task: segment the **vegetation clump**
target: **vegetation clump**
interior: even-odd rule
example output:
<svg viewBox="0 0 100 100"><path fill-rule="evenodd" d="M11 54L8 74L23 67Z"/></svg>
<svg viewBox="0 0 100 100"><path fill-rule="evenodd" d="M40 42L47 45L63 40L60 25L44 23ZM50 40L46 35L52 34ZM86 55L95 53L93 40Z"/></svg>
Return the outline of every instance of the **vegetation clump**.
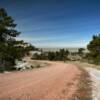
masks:
<svg viewBox="0 0 100 100"><path fill-rule="evenodd" d="M88 45L87 46L88 51L89 49L89 54L88 52L87 57L90 63L99 64L100 64L100 35L94 35L92 39Z"/></svg>
<svg viewBox="0 0 100 100"><path fill-rule="evenodd" d="M35 56L34 54L32 59L43 60L57 61L64 61L68 59L69 50L68 52L68 50L60 49L60 51L53 52L49 52L38 54L36 52Z"/></svg>
<svg viewBox="0 0 100 100"><path fill-rule="evenodd" d="M20 35L21 33L16 30L16 24L14 22L13 18L7 14L7 13L5 9L1 8L0 11L0 71L3 72L5 70L14 70L15 61L16 59L20 59L27 54L29 54L27 53L31 50L33 50L36 48L34 47L33 46L28 44L21 40L21 41L16 40L16 37Z"/></svg>

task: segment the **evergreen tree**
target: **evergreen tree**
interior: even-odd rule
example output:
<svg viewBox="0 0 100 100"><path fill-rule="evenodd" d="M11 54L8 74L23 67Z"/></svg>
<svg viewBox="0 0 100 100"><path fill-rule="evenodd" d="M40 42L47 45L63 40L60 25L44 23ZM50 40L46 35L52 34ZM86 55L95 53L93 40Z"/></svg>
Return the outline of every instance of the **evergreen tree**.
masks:
<svg viewBox="0 0 100 100"><path fill-rule="evenodd" d="M14 22L14 21L10 15L9 17L5 9L1 8L0 11L0 68L1 66L4 70L4 67L6 67L8 63L12 62L13 64L14 62L14 56L13 55L15 52L14 44L13 44L15 41L15 37L19 35L21 33L19 32L15 29L16 25Z"/></svg>
<svg viewBox="0 0 100 100"><path fill-rule="evenodd" d="M100 35L95 36L95 34L92 39L88 45L87 44L88 51L89 49L88 58L92 59L94 63L99 64L100 62Z"/></svg>
<svg viewBox="0 0 100 100"><path fill-rule="evenodd" d="M83 52L84 53L83 51L86 49L82 48L79 48L78 50L78 54L81 56L83 56Z"/></svg>

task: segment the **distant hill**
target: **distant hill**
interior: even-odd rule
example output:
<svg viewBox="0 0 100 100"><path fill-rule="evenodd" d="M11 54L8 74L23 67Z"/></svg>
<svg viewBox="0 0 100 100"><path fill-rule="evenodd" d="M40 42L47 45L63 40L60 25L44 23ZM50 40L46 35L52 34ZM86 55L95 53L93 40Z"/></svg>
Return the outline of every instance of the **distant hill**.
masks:
<svg viewBox="0 0 100 100"><path fill-rule="evenodd" d="M61 49L66 49L71 52L78 52L78 49L80 48L39 48L41 49L45 52L51 51L55 52L60 50ZM85 47L85 52L89 52L88 51Z"/></svg>

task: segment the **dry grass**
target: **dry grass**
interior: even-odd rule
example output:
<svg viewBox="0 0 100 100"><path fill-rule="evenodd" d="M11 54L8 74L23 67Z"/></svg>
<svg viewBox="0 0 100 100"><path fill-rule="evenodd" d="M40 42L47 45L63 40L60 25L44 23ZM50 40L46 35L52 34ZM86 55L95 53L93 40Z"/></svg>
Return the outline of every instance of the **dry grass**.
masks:
<svg viewBox="0 0 100 100"><path fill-rule="evenodd" d="M79 67L81 71L81 75L78 76L79 84L78 85L78 89L76 93L74 95L72 100L92 100L92 89L91 85L92 87L92 82L90 77L87 71L86 71L82 68Z"/></svg>

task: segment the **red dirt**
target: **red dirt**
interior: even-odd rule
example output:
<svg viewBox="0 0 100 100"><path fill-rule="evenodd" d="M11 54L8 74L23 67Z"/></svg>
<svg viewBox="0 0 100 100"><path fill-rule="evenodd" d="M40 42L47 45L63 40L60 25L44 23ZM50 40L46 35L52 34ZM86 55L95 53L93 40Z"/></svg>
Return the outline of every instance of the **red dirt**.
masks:
<svg viewBox="0 0 100 100"><path fill-rule="evenodd" d="M0 100L71 100L72 95L76 92L77 88L77 86L78 82L76 78L79 73L80 75L80 72L78 68L74 65L72 64L66 64L59 62L52 62L50 66L38 69L34 69L30 71L19 72L15 72L3 74L0 74Z"/></svg>

